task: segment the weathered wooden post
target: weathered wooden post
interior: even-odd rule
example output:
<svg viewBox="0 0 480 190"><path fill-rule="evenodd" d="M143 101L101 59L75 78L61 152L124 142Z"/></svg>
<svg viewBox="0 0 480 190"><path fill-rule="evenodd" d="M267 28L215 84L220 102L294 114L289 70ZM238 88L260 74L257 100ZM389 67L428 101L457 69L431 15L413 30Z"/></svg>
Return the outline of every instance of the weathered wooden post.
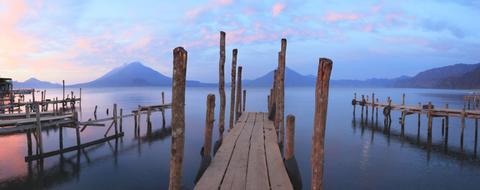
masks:
<svg viewBox="0 0 480 190"><path fill-rule="evenodd" d="M117 104L114 104L113 107L113 119L115 131L115 135L118 135L118 121L117 108Z"/></svg>
<svg viewBox="0 0 480 190"><path fill-rule="evenodd" d="M26 116L26 118L30 118L30 110L29 106L25 106Z"/></svg>
<svg viewBox="0 0 480 190"><path fill-rule="evenodd" d="M449 115L445 116L445 137L446 141L448 141L449 129L449 116L447 116ZM450 108L449 107L448 102L445 106L446 109Z"/></svg>
<svg viewBox="0 0 480 190"><path fill-rule="evenodd" d="M243 90L243 100L242 98L243 102L243 106L242 107L244 113L246 109L246 90Z"/></svg>
<svg viewBox="0 0 480 190"><path fill-rule="evenodd" d="M274 123L274 127L275 127L277 133L278 133L278 129L277 127L278 125L274 122L277 122L276 117L277 117L276 112L276 92L277 80L276 82L277 74L277 69L274 70L273 82L273 86L271 90L272 95L271 96L271 113L269 115L269 120L272 120Z"/></svg>
<svg viewBox="0 0 480 190"><path fill-rule="evenodd" d="M41 91L41 98L40 102L42 102L40 104L42 109L40 110L45 111L44 108L44 91Z"/></svg>
<svg viewBox="0 0 480 190"><path fill-rule="evenodd" d="M171 158L170 163L169 190L177 190L181 189L182 169L184 146L185 120L185 83L186 79L187 59L187 51L182 47L178 47L173 50L173 58L174 56L173 64L172 97L172 117L171 121L172 131Z"/></svg>
<svg viewBox="0 0 480 190"><path fill-rule="evenodd" d="M225 32L221 31L220 34L220 50L219 71L219 91L220 101L219 120L219 124L218 122L219 127L220 137L224 136L223 135L225 123L225 106L226 102L225 87L224 71L225 59Z"/></svg>
<svg viewBox="0 0 480 190"><path fill-rule="evenodd" d="M278 55L278 61L277 80L276 109L277 116L276 120L278 120L275 125L278 125L279 131L279 143L283 146L285 129L284 120L284 99L285 93L284 88L286 57L286 52L287 40L282 38L281 43L281 50Z"/></svg>
<svg viewBox="0 0 480 190"><path fill-rule="evenodd" d="M209 94L207 97L207 107L206 118L204 140L203 152L203 156L210 156L211 154L212 140L212 132L214 123L214 119L215 99L215 95L213 94Z"/></svg>
<svg viewBox="0 0 480 190"><path fill-rule="evenodd" d="M312 167L311 190L318 190L323 189L323 177L324 155L324 142L326 123L327 118L328 98L329 84L330 76L332 68L332 61L326 58L320 58L318 72L316 81L315 98L316 96L315 103L314 128L313 136L312 151L311 161L312 159Z"/></svg>
<svg viewBox="0 0 480 190"><path fill-rule="evenodd" d="M32 150L32 140L31 133L31 129L27 129L26 136L27 134L27 144L28 156L31 156L33 151Z"/></svg>
<svg viewBox="0 0 480 190"><path fill-rule="evenodd" d="M353 109L353 117L355 118L356 107L357 101L356 93L354 93L354 97L352 101Z"/></svg>
<svg viewBox="0 0 480 190"><path fill-rule="evenodd" d="M242 88L241 84L242 72L242 66L239 66L238 69L237 78L237 82L236 99L236 117L235 121L237 121L239 119L241 110L241 94Z"/></svg>
<svg viewBox="0 0 480 190"><path fill-rule="evenodd" d="M420 130L421 120L421 113L423 108L422 107L421 103L419 101L418 105L419 107L419 111L417 115L418 115L417 122L418 126L418 130Z"/></svg>
<svg viewBox="0 0 480 190"><path fill-rule="evenodd" d="M165 116L165 109L162 108L161 110L162 116L162 127L165 127L166 123ZM162 98L162 105L165 105L164 97L164 93L163 90L161 94Z"/></svg>
<svg viewBox="0 0 480 190"><path fill-rule="evenodd" d="M236 72L237 58L238 50L233 48L232 53L231 79L231 83L230 104L229 125L229 129L233 129L234 125L235 105L236 79Z"/></svg>
<svg viewBox="0 0 480 190"><path fill-rule="evenodd" d="M63 92L62 101L65 101L65 80L62 80L62 86Z"/></svg>
<svg viewBox="0 0 480 190"><path fill-rule="evenodd" d="M81 143L80 134L78 122L78 112L76 111L74 111L73 115L73 119L75 123L76 136L77 146L80 146Z"/></svg>
<svg viewBox="0 0 480 190"><path fill-rule="evenodd" d="M286 143L285 156L285 160L289 160L293 158L294 154L294 145L295 127L295 116L291 115L289 115L287 116L286 129Z"/></svg>
<svg viewBox="0 0 480 190"><path fill-rule="evenodd" d="M402 96L402 106L405 106L405 93L403 93Z"/></svg>
<svg viewBox="0 0 480 190"><path fill-rule="evenodd" d="M120 119L119 117L120 121L119 125L120 129L120 133L123 133L123 110L124 109L120 108Z"/></svg>
<svg viewBox="0 0 480 190"><path fill-rule="evenodd" d="M94 114L94 119L97 120L97 107L99 106L95 105Z"/></svg>
<svg viewBox="0 0 480 190"><path fill-rule="evenodd" d="M428 104L428 109L429 109L427 114L428 120L428 138L431 138L432 134L432 126L433 120L432 122L433 118L431 108L432 108L432 104L430 101Z"/></svg>
<svg viewBox="0 0 480 190"><path fill-rule="evenodd" d="M365 110L366 115L365 120L368 126L368 114L369 106L368 105L369 97L370 96L366 95Z"/></svg>
<svg viewBox="0 0 480 190"><path fill-rule="evenodd" d="M372 113L372 120L371 118L372 122L373 123L374 118L374 114L373 114L375 110L375 95L376 94L372 93L372 100L371 105L372 109L371 107Z"/></svg>
<svg viewBox="0 0 480 190"><path fill-rule="evenodd" d="M363 121L364 108L366 100L365 102L365 96L363 95L361 95L362 99L361 106L361 121Z"/></svg>
<svg viewBox="0 0 480 190"><path fill-rule="evenodd" d="M465 112L465 108L464 108L461 113L461 136L460 140L461 148L463 151L464 137L465 120L466 113Z"/></svg>
<svg viewBox="0 0 480 190"><path fill-rule="evenodd" d="M63 150L63 129L62 125L57 125L57 126L59 129L59 149L62 150Z"/></svg>
<svg viewBox="0 0 480 190"><path fill-rule="evenodd" d="M149 137L152 133L152 129L151 118L151 109L149 106L147 109L147 116L146 120L147 126L147 135L149 135Z"/></svg>
<svg viewBox="0 0 480 190"><path fill-rule="evenodd" d="M442 136L444 136L445 128L445 120L446 119L442 118Z"/></svg>
<svg viewBox="0 0 480 190"><path fill-rule="evenodd" d="M36 130L38 141L37 143L38 149L41 155L43 154L43 143L41 131L42 130L42 126L40 118L40 107L37 102L35 106L36 108Z"/></svg>

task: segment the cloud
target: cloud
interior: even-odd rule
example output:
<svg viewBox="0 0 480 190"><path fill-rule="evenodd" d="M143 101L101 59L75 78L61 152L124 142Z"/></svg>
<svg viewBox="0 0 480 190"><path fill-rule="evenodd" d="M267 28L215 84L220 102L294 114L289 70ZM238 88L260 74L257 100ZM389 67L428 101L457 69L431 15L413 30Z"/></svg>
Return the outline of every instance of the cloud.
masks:
<svg viewBox="0 0 480 190"><path fill-rule="evenodd" d="M436 20L427 19L422 22L422 27L427 30L434 31L447 31L457 38L463 38L465 37L465 33L462 29L444 21L440 21Z"/></svg>
<svg viewBox="0 0 480 190"><path fill-rule="evenodd" d="M202 14L212 10L220 7L229 5L233 3L233 0L210 0L210 1L206 3L188 10L187 11L185 15L186 15L187 19L191 20L195 20L197 18Z"/></svg>
<svg viewBox="0 0 480 190"><path fill-rule="evenodd" d="M275 18L277 16L285 9L286 5L282 3L275 3L272 8L272 14Z"/></svg>
<svg viewBox="0 0 480 190"><path fill-rule="evenodd" d="M349 13L335 12L330 12L325 15L324 14L323 20L329 22L333 22L350 21L356 21L362 18L363 18L363 16L357 13L352 13L354 12Z"/></svg>

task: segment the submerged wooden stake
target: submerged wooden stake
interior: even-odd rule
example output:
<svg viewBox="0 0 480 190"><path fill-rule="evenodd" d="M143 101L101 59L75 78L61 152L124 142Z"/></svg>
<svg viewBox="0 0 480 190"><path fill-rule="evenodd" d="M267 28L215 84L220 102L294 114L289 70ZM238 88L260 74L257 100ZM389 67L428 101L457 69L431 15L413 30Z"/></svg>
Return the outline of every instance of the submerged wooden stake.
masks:
<svg viewBox="0 0 480 190"><path fill-rule="evenodd" d="M220 135L221 137L224 131L225 121L225 106L226 102L225 87L224 70L225 60L225 32L221 31L220 34L220 50L219 71L219 87L220 103L219 120L219 124L218 122Z"/></svg>
<svg viewBox="0 0 480 190"><path fill-rule="evenodd" d="M184 146L185 120L185 83L186 79L187 57L187 51L182 47L178 47L173 50L173 58L174 56L173 65L172 104L172 120L171 118L172 132L171 157L170 164L169 187L170 190L176 190L181 189L182 169Z"/></svg>
<svg viewBox="0 0 480 190"><path fill-rule="evenodd" d="M295 116L291 115L288 115L286 118L287 122L286 123L286 143L285 156L285 160L289 160L293 158L294 154L294 145L295 127Z"/></svg>
<svg viewBox="0 0 480 190"><path fill-rule="evenodd" d="M210 93L207 97L207 108L206 115L204 141L203 152L203 156L210 156L211 154L212 140L212 131L214 123L214 119L215 99L215 95Z"/></svg>
<svg viewBox="0 0 480 190"><path fill-rule="evenodd" d="M229 129L233 129L234 125L235 105L236 79L236 72L237 58L238 50L233 48L232 55L231 82L230 104L229 125Z"/></svg>
<svg viewBox="0 0 480 190"><path fill-rule="evenodd" d="M328 103L328 99L329 83L332 67L332 60L325 58L320 58L319 62L318 72L316 81L315 96L315 104L314 127L312 149L312 154L311 159L312 163L312 167L311 190L318 190L323 189L324 150L324 141L326 124Z"/></svg>

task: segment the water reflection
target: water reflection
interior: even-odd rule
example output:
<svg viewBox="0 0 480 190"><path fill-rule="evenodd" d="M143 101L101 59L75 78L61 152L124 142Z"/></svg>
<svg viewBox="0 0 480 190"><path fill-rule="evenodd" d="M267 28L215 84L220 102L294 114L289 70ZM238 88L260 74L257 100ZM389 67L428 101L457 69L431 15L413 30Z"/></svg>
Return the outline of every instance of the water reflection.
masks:
<svg viewBox="0 0 480 190"><path fill-rule="evenodd" d="M96 164L105 161L113 162L115 168L119 167L118 162L118 156L134 150L139 150L141 155L141 145L147 143L152 143L156 141L162 141L171 136L171 127L162 127L162 128L146 134L144 136L136 137L137 140L126 144L122 141L124 137L111 140L104 143L85 148L80 150L63 154L53 157L58 159L58 161L54 161L50 166L46 167L45 160L41 159L36 161L31 161L27 163L27 171L26 175L8 178L4 180L0 184L0 189L25 189L52 188L66 182L73 180L79 181L80 179L82 168L90 167Z"/></svg>
<svg viewBox="0 0 480 190"><path fill-rule="evenodd" d="M352 124L353 131L357 130L357 125L360 126L362 131L361 136L364 136L363 130L371 130L371 138L369 143L364 143L363 150L363 158L368 160L368 155L364 152L367 151L368 152L369 147L374 141L376 133L381 134L385 137L387 137L388 144L390 144L390 140L392 139L401 143L402 144L406 143L412 147L415 147L426 152L427 161L431 161L431 154L436 154L440 155L447 156L452 159L460 162L467 161L472 165L480 167L480 163L477 158L477 133L475 136L474 146L473 150L466 150L462 147L448 147L448 136L445 136L442 141L437 142L433 142L431 135L425 139L420 137L420 131L418 127L418 134L407 134L402 131L391 130L391 126L380 126L372 124L368 125L365 122L359 121L356 122L355 119L352 119L353 126Z"/></svg>

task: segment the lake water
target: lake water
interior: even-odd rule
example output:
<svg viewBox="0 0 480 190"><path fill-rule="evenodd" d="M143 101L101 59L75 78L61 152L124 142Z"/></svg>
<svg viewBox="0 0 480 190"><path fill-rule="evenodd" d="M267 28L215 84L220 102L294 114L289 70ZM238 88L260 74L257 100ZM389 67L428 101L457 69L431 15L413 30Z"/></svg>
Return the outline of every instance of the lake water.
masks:
<svg viewBox="0 0 480 190"><path fill-rule="evenodd" d="M392 125L389 134L383 131L383 116L380 109L378 127L370 121L366 124L360 120L360 109L357 109L355 121L352 113L353 109L351 103L353 93L370 95L373 91L381 101L385 101L387 96L391 96L394 102L400 102L402 93L406 93L406 103L416 105L420 102L425 103L429 101L438 106L449 103L450 107L463 108L463 97L468 91L452 90L369 88L331 88L330 93L326 136L325 169L324 181L325 189L480 189L480 163L474 149L474 121L466 120L464 148L460 148L460 120L451 117L448 144L448 149L444 149L444 139L441 133L441 119L436 118L433 123L433 133L432 146L426 146L427 136L426 116L422 116L420 135L417 139L417 115L407 116L404 136L400 135L401 129L398 119L400 112L394 111L392 115ZM118 140L87 148L79 153L73 152L45 159L43 168L34 162L27 164L23 158L27 155L26 134L0 136L0 189L168 189L168 183L171 137L158 135L150 138L135 138L133 131L133 118L124 119L125 136ZM183 184L186 189L192 189L198 168L201 162L200 150L203 143L206 103L206 97L208 93L218 94L218 88L187 88L186 96L186 133ZM314 88L286 88L285 101L286 114L296 115L295 155L299 165L305 190L310 188L310 164L311 142L313 128ZM119 88L83 89L83 98L81 114L82 121L93 117L94 106L98 104L98 118L106 117L105 109L116 103L127 113L139 105L152 105L161 103L161 92L165 90L166 102L170 102L170 88L142 88ZM266 111L268 88L247 88L247 111ZM58 129L43 130L44 152L58 149ZM85 142L102 137L106 128L90 127L81 133L82 141ZM75 129L64 128L64 147L75 145ZM157 112L152 115L153 131L161 130L162 126L161 114ZM48 89L47 97L61 96L61 89ZM142 116L141 136L146 136L147 129L145 120L146 116ZM214 113L218 119L219 96L216 96L217 106ZM230 100L227 87L227 124ZM170 109L166 115L168 128L170 121ZM218 130L215 125L215 138Z"/></svg>

